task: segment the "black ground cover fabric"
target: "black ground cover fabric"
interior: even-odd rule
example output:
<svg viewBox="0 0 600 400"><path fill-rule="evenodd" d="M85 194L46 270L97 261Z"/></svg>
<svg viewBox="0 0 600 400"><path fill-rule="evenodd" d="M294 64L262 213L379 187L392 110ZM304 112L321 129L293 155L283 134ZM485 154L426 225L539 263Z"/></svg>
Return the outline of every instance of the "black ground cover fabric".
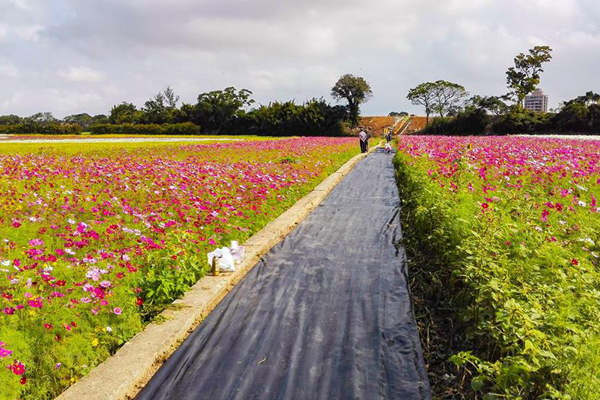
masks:
<svg viewBox="0 0 600 400"><path fill-rule="evenodd" d="M405 252L397 243L400 238L399 201L390 154L378 152L368 156L334 189L323 203L284 240L273 248L190 336L162 367L138 396L137 400L152 399L268 400L273 399L303 400L308 399L431 399L430 391L408 289Z"/></svg>

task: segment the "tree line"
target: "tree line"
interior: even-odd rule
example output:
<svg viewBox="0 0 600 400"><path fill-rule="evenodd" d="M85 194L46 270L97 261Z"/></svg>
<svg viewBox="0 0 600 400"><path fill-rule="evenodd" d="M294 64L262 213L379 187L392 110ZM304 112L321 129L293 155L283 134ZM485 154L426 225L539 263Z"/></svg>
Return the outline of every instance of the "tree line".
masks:
<svg viewBox="0 0 600 400"><path fill-rule="evenodd" d="M322 98L314 98L298 105L294 100L257 105L250 90L231 87L199 94L196 103L180 103L180 98L170 86L151 98L140 108L127 101L113 106L108 114L91 115L86 113L70 115L59 121L49 112L38 113L24 118L14 115L0 116L0 133L76 134L86 131L96 134L172 134L191 135L200 133L200 128L204 134L245 134L278 136L297 135L343 135L348 131L348 127L354 127L358 124L361 105L372 97L372 90L364 78L345 73L331 89L331 96L338 102L345 102L345 105L331 105Z"/></svg>
<svg viewBox="0 0 600 400"><path fill-rule="evenodd" d="M423 83L410 90L407 97L413 104L423 106L427 117L434 116L424 133L453 135L502 134L564 132L583 133L600 133L600 95L592 91L562 103L558 109L547 113L530 111L524 108L524 101L527 96L534 92L540 82L543 65L552 59L550 46L536 46L525 53L520 53L514 59L514 65L506 71L507 94L497 96L485 96L477 95L471 96L463 85L443 80Z"/></svg>

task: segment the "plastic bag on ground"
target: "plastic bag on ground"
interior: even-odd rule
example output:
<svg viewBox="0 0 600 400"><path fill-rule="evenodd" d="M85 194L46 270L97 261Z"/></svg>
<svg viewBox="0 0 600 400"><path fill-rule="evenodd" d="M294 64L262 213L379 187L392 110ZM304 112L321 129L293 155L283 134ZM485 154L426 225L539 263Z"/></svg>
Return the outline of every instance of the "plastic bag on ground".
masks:
<svg viewBox="0 0 600 400"><path fill-rule="evenodd" d="M236 241L232 241L230 247L230 251L236 264L240 264L242 261L245 253L245 249L243 246L239 246L238 242Z"/></svg>
<svg viewBox="0 0 600 400"><path fill-rule="evenodd" d="M228 247L223 247L212 252L207 255L209 265L212 265L213 259L216 256L218 260L218 267L220 271L227 272L231 272L235 271L235 264L234 259Z"/></svg>

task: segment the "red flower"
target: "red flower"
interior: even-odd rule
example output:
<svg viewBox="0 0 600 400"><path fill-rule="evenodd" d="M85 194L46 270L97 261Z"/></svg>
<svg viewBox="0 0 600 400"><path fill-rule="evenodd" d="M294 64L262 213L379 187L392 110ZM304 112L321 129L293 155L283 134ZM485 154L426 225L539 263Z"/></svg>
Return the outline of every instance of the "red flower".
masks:
<svg viewBox="0 0 600 400"><path fill-rule="evenodd" d="M579 264L577 259L572 259L571 262L572 265L577 266Z"/></svg>
<svg viewBox="0 0 600 400"><path fill-rule="evenodd" d="M20 380L20 384L23 385L25 385L27 383L27 379L26 377L22 377Z"/></svg>
<svg viewBox="0 0 600 400"><path fill-rule="evenodd" d="M25 372L25 366L20 362L16 360L15 361L9 368L14 374L20 376L24 374Z"/></svg>
<svg viewBox="0 0 600 400"><path fill-rule="evenodd" d="M489 205L486 203L482 203L481 206L484 210L485 209L489 208Z"/></svg>
<svg viewBox="0 0 600 400"><path fill-rule="evenodd" d="M142 306L144 303L144 299L142 298L137 298L136 301L137 306Z"/></svg>

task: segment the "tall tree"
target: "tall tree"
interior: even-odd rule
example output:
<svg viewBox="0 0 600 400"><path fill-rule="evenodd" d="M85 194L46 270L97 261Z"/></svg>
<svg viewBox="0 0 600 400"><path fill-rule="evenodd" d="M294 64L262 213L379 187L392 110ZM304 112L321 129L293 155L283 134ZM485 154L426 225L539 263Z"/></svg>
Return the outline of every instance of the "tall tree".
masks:
<svg viewBox="0 0 600 400"><path fill-rule="evenodd" d="M245 112L244 107L251 105L255 101L250 98L252 92L246 89L242 89L238 91L233 87L229 87L223 90L218 90L200 94L195 109L194 122L200 125L204 132L217 134L221 133L225 130L231 128L236 119L244 116Z"/></svg>
<svg viewBox="0 0 600 400"><path fill-rule="evenodd" d="M441 118L449 114L456 115L460 109L462 101L469 94L462 85L443 80L439 80L435 82L429 82L423 83L410 90L407 97L414 105L421 105L425 107L425 111L428 119L432 112L438 112Z"/></svg>
<svg viewBox="0 0 600 400"><path fill-rule="evenodd" d="M40 113L33 114L33 115L26 118L25 117L25 122L40 125L44 125L56 122L58 121L56 119L51 112L38 112Z"/></svg>
<svg viewBox="0 0 600 400"><path fill-rule="evenodd" d="M427 118L428 120L433 109L433 105L435 100L434 83L430 82L426 82L421 84L410 90L407 96L408 101L409 99L413 105L419 105L424 107Z"/></svg>
<svg viewBox="0 0 600 400"><path fill-rule="evenodd" d="M134 104L124 102L120 104L113 106L110 112L109 119L110 123L115 124L131 123L138 122L140 117L140 113Z"/></svg>
<svg viewBox="0 0 600 400"><path fill-rule="evenodd" d="M85 113L80 113L82 114L77 114L66 116L68 117L63 118L63 122L70 124L76 124L80 126L84 129L88 128L88 127L94 123L93 119L89 114Z"/></svg>
<svg viewBox="0 0 600 400"><path fill-rule="evenodd" d="M157 124L174 122L178 117L178 112L177 105L179 98L169 86L164 91L160 92L151 99L147 101L142 109L144 122L149 123L157 123Z"/></svg>
<svg viewBox="0 0 600 400"><path fill-rule="evenodd" d="M462 85L443 80L439 80L434 83L434 99L433 110L439 113L440 117L444 117L447 113L456 116L461 107L463 99L468 96L468 93Z"/></svg>
<svg viewBox="0 0 600 400"><path fill-rule="evenodd" d="M508 96L514 100L517 109L523 108L523 102L526 96L535 90L540 81L540 75L543 71L542 65L552 59L551 53L552 49L548 46L536 46L529 50L529 54L520 53L514 59L514 67L510 67L506 73L507 77L507 83L509 91Z"/></svg>
<svg viewBox="0 0 600 400"><path fill-rule="evenodd" d="M354 126L358 125L360 108L360 104L367 102L372 96L372 91L370 86L364 78L347 74L346 74L339 78L339 79L331 90L331 96L338 101L345 99L348 103L348 112L350 121L353 127Z"/></svg>
<svg viewBox="0 0 600 400"><path fill-rule="evenodd" d="M509 109L505 102L503 101L501 97L495 96L483 96L475 95L468 100L469 105L473 106L478 109L482 109L495 115L498 116L505 114Z"/></svg>
<svg viewBox="0 0 600 400"><path fill-rule="evenodd" d="M12 114L8 115L6 115L0 116L0 125L12 125L21 124L23 121L23 119L16 115Z"/></svg>

